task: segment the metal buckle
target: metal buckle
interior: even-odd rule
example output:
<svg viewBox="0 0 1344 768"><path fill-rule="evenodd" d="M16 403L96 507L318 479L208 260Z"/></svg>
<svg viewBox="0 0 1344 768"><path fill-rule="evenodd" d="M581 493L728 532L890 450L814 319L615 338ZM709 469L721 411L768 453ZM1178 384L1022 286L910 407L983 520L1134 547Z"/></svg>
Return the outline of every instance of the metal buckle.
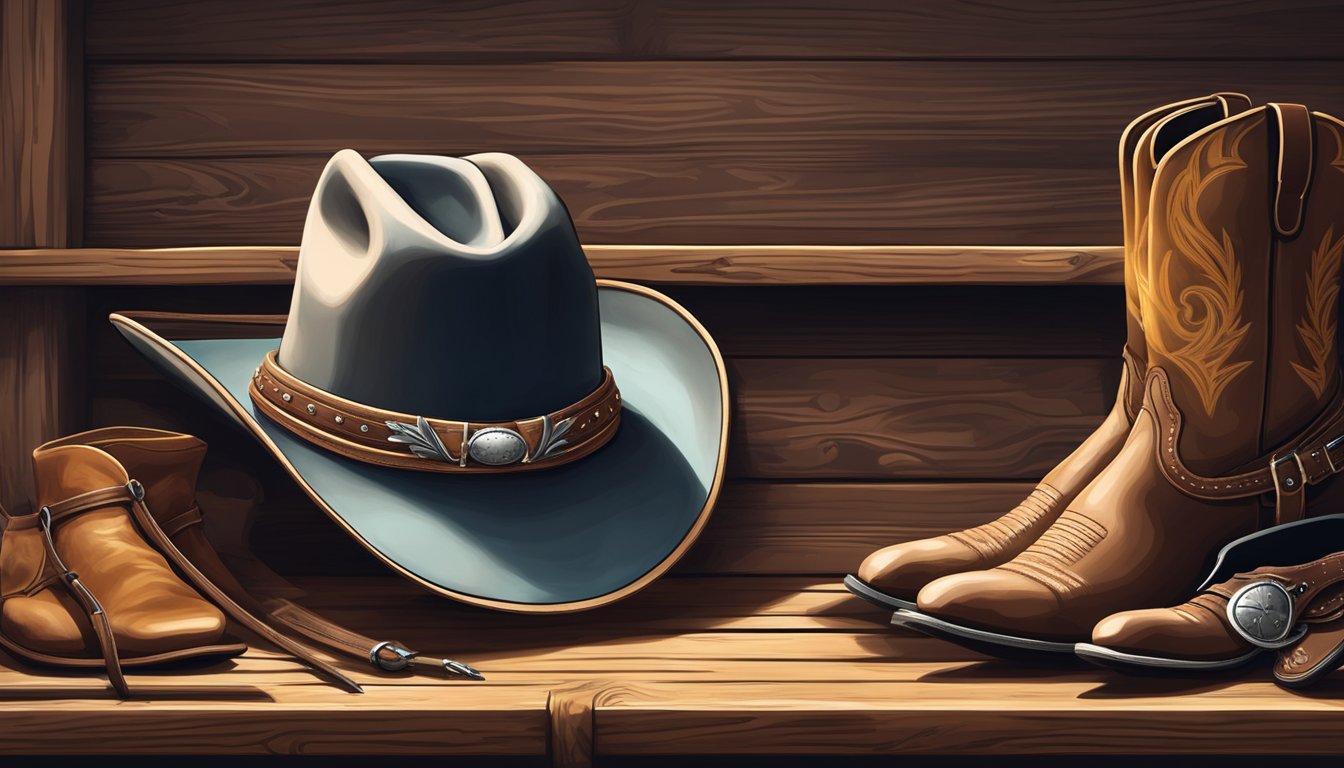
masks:
<svg viewBox="0 0 1344 768"><path fill-rule="evenodd" d="M1295 595L1276 581L1263 581L1250 584L1238 590L1229 600L1226 613L1230 624L1240 637L1252 645L1266 649L1279 649L1297 642L1308 632L1305 623L1295 629L1292 624Z"/></svg>
<svg viewBox="0 0 1344 768"><path fill-rule="evenodd" d="M1326 443L1323 449L1327 464L1331 470L1331 474L1338 474L1340 470L1333 461L1330 452L1344 443L1344 434Z"/></svg>
<svg viewBox="0 0 1344 768"><path fill-rule="evenodd" d="M1281 483L1278 469L1280 465L1291 461L1295 462L1298 468L1300 477L1303 485L1307 483L1308 473L1296 451L1292 451L1272 460L1270 464L1271 474L1276 490L1281 493L1285 487L1288 493L1293 493L1301 490L1293 478L1289 477L1284 478Z"/></svg>
<svg viewBox="0 0 1344 768"><path fill-rule="evenodd" d="M369 654L369 660L375 666L385 671L394 672L402 670L408 667L413 659L417 654L393 641L383 641L374 645ZM393 660L386 660L378 654L384 649L392 651L398 658Z"/></svg>

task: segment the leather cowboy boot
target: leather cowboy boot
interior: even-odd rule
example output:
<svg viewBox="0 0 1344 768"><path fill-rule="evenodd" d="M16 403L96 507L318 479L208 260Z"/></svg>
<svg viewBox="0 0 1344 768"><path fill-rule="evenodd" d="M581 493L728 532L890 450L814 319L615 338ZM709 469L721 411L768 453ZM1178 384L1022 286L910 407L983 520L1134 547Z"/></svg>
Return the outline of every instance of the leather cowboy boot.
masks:
<svg viewBox="0 0 1344 768"><path fill-rule="evenodd" d="M113 687L123 696L130 694L122 669L200 656L235 656L246 650L244 645L221 640L226 626L224 614L183 581L157 550L147 542L130 509L142 490L115 460L103 452L82 445L34 451L34 467L39 513L8 518L0 554L0 644L21 658L40 663L77 667L105 667Z"/></svg>
<svg viewBox="0 0 1344 768"><path fill-rule="evenodd" d="M917 600L922 614L897 611L893 622L992 651L1010 649L1070 653L1101 618L1120 611L1173 604L1192 594L1211 554L1228 542L1273 521L1294 521L1319 504L1324 485L1344 463L1344 419L1338 371L1337 314L1344 241L1337 203L1344 194L1344 132L1339 121L1297 105L1275 104L1215 122L1175 142L1166 141L1161 123L1152 134L1156 168L1149 220L1150 263L1142 287L1143 324L1150 357L1142 410L1118 456L1083 490L1038 541L1002 567L944 577L922 588Z"/></svg>
<svg viewBox="0 0 1344 768"><path fill-rule="evenodd" d="M1274 677L1288 687L1306 687L1338 667L1344 655L1344 550L1344 515L1332 515L1279 526L1243 539L1224 549L1219 565L1194 597L1180 606L1122 612L1102 620L1093 630L1092 643L1079 643L1076 655L1099 665L1125 670L1213 671L1240 666L1266 651L1278 651ZM1245 566L1246 562L1303 563L1284 566Z"/></svg>
<svg viewBox="0 0 1344 768"><path fill-rule="evenodd" d="M1112 409L1095 431L1072 453L1051 470L1019 505L995 520L977 527L932 538L892 545L874 552L863 561L856 575L847 576L844 583L851 592L886 609L915 609L915 596L925 584L945 575L997 566L1020 554L1054 522L1067 505L1118 453L1140 407L1147 352L1142 322L1139 276L1146 267L1146 219L1154 164L1136 156L1143 136L1153 125L1173 115L1194 112L1225 117L1251 108L1249 99L1241 94L1221 93L1162 106L1135 119L1121 135L1119 154L1125 250L1125 285L1128 339L1125 346L1119 391Z"/></svg>

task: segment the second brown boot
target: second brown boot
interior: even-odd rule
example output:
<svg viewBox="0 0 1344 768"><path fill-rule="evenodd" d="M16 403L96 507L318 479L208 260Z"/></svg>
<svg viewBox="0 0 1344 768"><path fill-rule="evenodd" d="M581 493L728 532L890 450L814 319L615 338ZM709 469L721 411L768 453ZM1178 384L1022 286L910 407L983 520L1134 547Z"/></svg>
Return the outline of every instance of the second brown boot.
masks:
<svg viewBox="0 0 1344 768"><path fill-rule="evenodd" d="M917 598L921 614L897 611L894 622L991 651L1005 649L1073 653L1073 643L1087 640L1098 620L1121 611L1175 604L1192 593L1220 546L1269 524L1292 521L1329 506L1318 501L1344 464L1344 408L1338 369L1337 319L1344 227L1337 201L1344 198L1344 128L1338 120L1292 104L1275 104L1219 121L1177 142L1162 156L1155 175L1149 221L1150 261L1143 292L1144 329L1150 357L1142 410L1117 457L1079 494L1049 529L1021 555L996 568L944 577L924 587Z"/></svg>
<svg viewBox="0 0 1344 768"><path fill-rule="evenodd" d="M1094 432L1071 454L1050 471L1021 503L999 518L977 527L936 537L884 547L867 557L854 575L847 576L844 583L850 591L886 609L914 609L917 592L932 580L951 574L994 567L1014 558L1036 540L1055 520L1073 498L1118 452L1142 403L1142 381L1146 370L1147 348L1143 333L1139 277L1146 269L1146 229L1149 195L1153 177L1152 144L1147 132L1157 124L1175 115L1200 126L1250 108L1250 100L1241 94L1220 93L1159 107L1133 120L1120 137L1119 154L1125 249L1125 286L1128 336L1123 356L1120 388L1111 411ZM1142 146L1144 156L1136 158Z"/></svg>

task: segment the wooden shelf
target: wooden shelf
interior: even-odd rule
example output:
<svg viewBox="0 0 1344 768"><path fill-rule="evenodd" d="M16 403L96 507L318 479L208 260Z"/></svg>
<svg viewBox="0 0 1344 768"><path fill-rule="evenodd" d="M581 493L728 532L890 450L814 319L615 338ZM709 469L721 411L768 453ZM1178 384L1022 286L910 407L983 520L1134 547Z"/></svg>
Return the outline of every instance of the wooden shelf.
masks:
<svg viewBox="0 0 1344 768"><path fill-rule="evenodd" d="M653 284L770 286L775 285L909 285L913 284L1014 285L1117 285L1123 283L1123 249L1109 246L1061 247L782 246L593 246L585 247L597 276ZM298 252L296 247L206 247L155 249L100 248L0 250L0 285L259 285L292 283Z"/></svg>
<svg viewBox="0 0 1344 768"><path fill-rule="evenodd" d="M884 613L846 593L836 581L797 577L668 577L625 602L591 613L555 616L487 613L455 606L392 577L299 579L308 607L374 635L388 627L413 646L450 653L479 667L490 679L484 683L374 673L364 665L347 666L368 691L363 697L341 693L281 656L256 648L235 662L130 674L138 699L119 703L94 674L39 669L4 658L0 666L0 729L7 733L0 754L235 754L368 752L387 754L549 755L557 765L581 765L597 755L1006 754L1328 754L1337 752L1344 715L1331 682L1310 697L1278 689L1263 666L1205 677L1131 677L1065 660L1047 667L985 659L948 643L891 629Z"/></svg>

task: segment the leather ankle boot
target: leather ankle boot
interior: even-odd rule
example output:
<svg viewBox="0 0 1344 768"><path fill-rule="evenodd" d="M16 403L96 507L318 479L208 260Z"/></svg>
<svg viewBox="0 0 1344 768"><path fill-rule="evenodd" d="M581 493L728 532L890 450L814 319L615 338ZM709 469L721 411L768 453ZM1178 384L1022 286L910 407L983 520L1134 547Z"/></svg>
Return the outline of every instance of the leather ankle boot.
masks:
<svg viewBox="0 0 1344 768"><path fill-rule="evenodd" d="M1125 611L1103 619L1093 630L1091 643L1079 643L1074 650L1081 659L1124 671L1174 670L1184 672L1216 671L1243 665L1264 652L1278 652L1273 676L1283 685L1295 688L1308 686L1335 669L1344 661L1344 515L1336 514L1279 526L1244 538L1224 549L1214 570L1196 595L1179 606Z"/></svg>
<svg viewBox="0 0 1344 768"><path fill-rule="evenodd" d="M1019 556L996 568L944 577L924 587L917 598L921 614L897 611L894 622L992 651L1007 649L1071 653L1075 642L1087 640L1098 620L1118 611L1174 604L1192 594L1212 555L1223 545L1270 523L1292 521L1321 506L1318 497L1344 462L1344 408L1341 404L1336 332L1344 233L1337 201L1344 198L1344 132L1339 121L1297 105L1277 104L1241 113L1174 140L1156 126L1152 156L1159 158L1150 204L1147 272L1141 275L1143 322L1149 362L1142 409L1118 455L1084 488L1051 527Z"/></svg>
<svg viewBox="0 0 1344 768"><path fill-rule="evenodd" d="M1173 115L1193 113L1222 118L1251 108L1249 99L1241 94L1220 93L1160 107L1135 119L1121 135L1119 153L1125 250L1125 285L1128 337L1124 351L1119 391L1109 415L1077 449L1052 469L1020 504L997 519L977 527L936 537L898 544L878 550L865 559L855 575L846 576L845 585L853 593L886 609L914 609L916 595L923 586L942 576L967 571L986 569L1008 562L1035 541L1057 518L1067 505L1117 454L1142 403L1142 382L1146 369L1147 350L1142 321L1139 276L1146 268L1146 227L1149 196L1153 175L1150 144L1145 145L1146 156L1136 157L1147 131L1157 123Z"/></svg>
<svg viewBox="0 0 1344 768"><path fill-rule="evenodd" d="M84 445L38 448L33 454L37 499L42 508L35 514L8 518L0 554L0 644L21 658L40 663L78 667L105 667L116 691L124 696L129 693L122 669L202 656L234 656L246 650L243 644L223 641L225 614L180 578L161 553L147 542L130 509L144 491L109 454Z"/></svg>

